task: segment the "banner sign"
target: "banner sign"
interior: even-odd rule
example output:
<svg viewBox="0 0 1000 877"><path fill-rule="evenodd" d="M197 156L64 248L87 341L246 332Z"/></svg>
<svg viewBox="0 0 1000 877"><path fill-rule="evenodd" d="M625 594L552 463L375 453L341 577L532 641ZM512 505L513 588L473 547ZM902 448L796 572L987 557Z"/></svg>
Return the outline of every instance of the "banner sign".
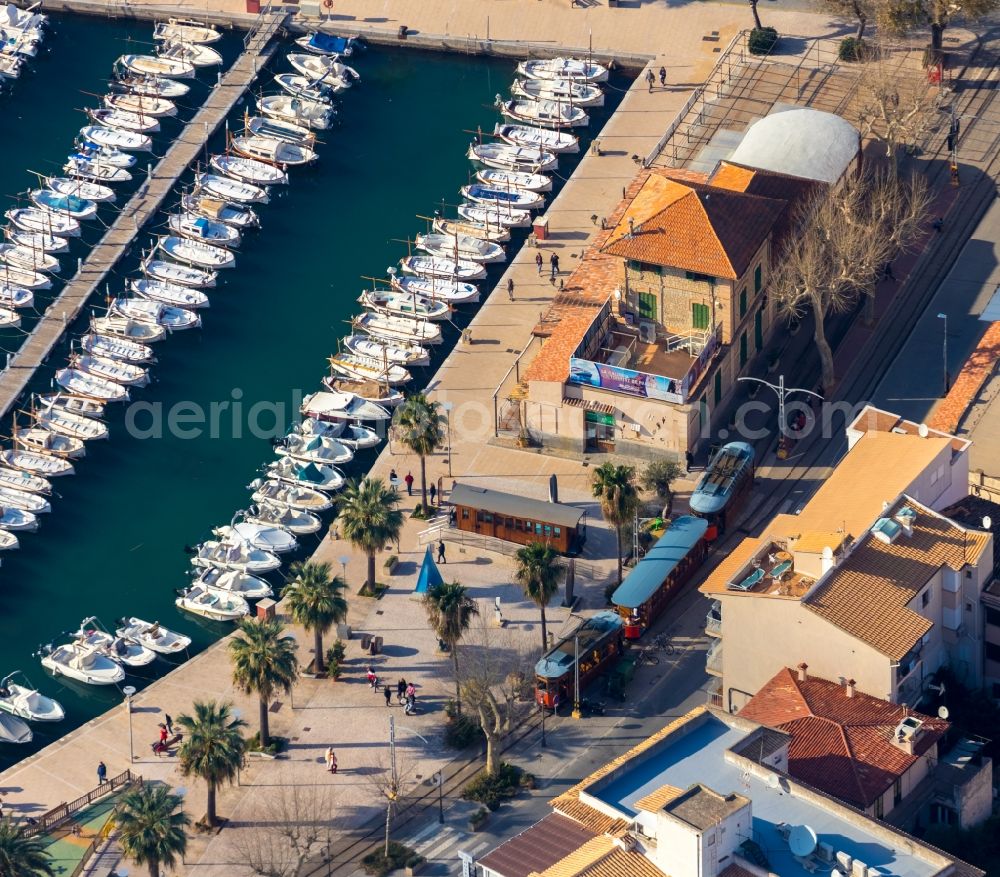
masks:
<svg viewBox="0 0 1000 877"><path fill-rule="evenodd" d="M681 381L663 376L648 374L628 369L571 357L569 383L587 385L635 396L681 404L685 401Z"/></svg>

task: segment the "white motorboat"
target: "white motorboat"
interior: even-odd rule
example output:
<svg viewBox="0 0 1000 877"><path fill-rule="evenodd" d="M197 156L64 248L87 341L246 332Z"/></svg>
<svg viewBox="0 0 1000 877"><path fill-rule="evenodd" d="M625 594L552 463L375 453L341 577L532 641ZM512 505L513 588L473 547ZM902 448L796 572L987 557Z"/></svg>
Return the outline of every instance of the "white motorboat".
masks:
<svg viewBox="0 0 1000 877"><path fill-rule="evenodd" d="M486 167L479 170L476 175L477 179L486 186L497 189L516 189L534 192L546 192L551 191L553 183L551 178L543 174L499 169Z"/></svg>
<svg viewBox="0 0 1000 877"><path fill-rule="evenodd" d="M61 477L74 474L74 467L69 461L59 457L18 448L0 450L0 460L4 465L46 478Z"/></svg>
<svg viewBox="0 0 1000 877"><path fill-rule="evenodd" d="M4 713L0 713L0 742L15 744L23 744L31 742L33 738L33 733L30 728L24 721L17 717Z"/></svg>
<svg viewBox="0 0 1000 877"><path fill-rule="evenodd" d="M462 186L460 192L463 197L472 202L489 206L498 206L525 211L540 209L545 203L544 195L532 191L513 188L493 188L480 183Z"/></svg>
<svg viewBox="0 0 1000 877"><path fill-rule="evenodd" d="M211 288L216 285L218 274L213 270L204 269L161 260L157 260L150 257L143 264L142 268L147 275L159 280L193 288Z"/></svg>
<svg viewBox="0 0 1000 877"><path fill-rule="evenodd" d="M222 55L216 50L205 44L200 44L175 40L163 42L158 49L158 54L161 59L182 60L188 62L196 68L222 65L223 61Z"/></svg>
<svg viewBox="0 0 1000 877"><path fill-rule="evenodd" d="M396 291L366 290L361 295L358 300L363 306L375 312L391 316L415 318L421 320L437 321L447 319L451 313L450 305L444 301L434 301L425 298Z"/></svg>
<svg viewBox="0 0 1000 877"><path fill-rule="evenodd" d="M320 391L306 396L301 405L301 414L322 421L353 420L366 421L387 421L391 419L389 411L381 406L364 400L354 394Z"/></svg>
<svg viewBox="0 0 1000 877"><path fill-rule="evenodd" d="M88 353L71 358L72 366L82 372L92 376L106 379L123 386L131 386L142 387L148 385L149 381L148 371L140 365L98 355Z"/></svg>
<svg viewBox="0 0 1000 877"><path fill-rule="evenodd" d="M7 42L0 51L0 79L16 79L20 76L24 62L22 56L15 51L11 51L11 46Z"/></svg>
<svg viewBox="0 0 1000 877"><path fill-rule="evenodd" d="M287 174L279 168L271 164L237 155L213 155L210 160L210 164L213 170L223 175L239 181L257 186L264 186L276 184L287 184L288 180Z"/></svg>
<svg viewBox="0 0 1000 877"><path fill-rule="evenodd" d="M177 107L172 101L164 97L142 95L127 92L107 94L103 99L104 106L109 109L121 111L144 117L156 118L173 117L177 115Z"/></svg>
<svg viewBox="0 0 1000 877"><path fill-rule="evenodd" d="M30 200L39 208L56 216L62 215L75 220L92 218L96 215L98 207L94 201L72 195L60 195L48 189L36 189L29 193Z"/></svg>
<svg viewBox="0 0 1000 877"><path fill-rule="evenodd" d="M0 709L18 718L30 721L47 722L61 721L65 715L63 707L55 700L39 693L21 671L15 671L0 680ZM20 678L22 682L15 681Z"/></svg>
<svg viewBox="0 0 1000 877"><path fill-rule="evenodd" d="M319 84L307 76L289 73L275 75L274 80L280 88L291 96L320 103L329 103L329 95L334 92L333 83L340 84L339 80L328 80ZM345 83L344 88L348 87Z"/></svg>
<svg viewBox="0 0 1000 877"><path fill-rule="evenodd" d="M123 667L100 652L97 648L74 641L44 650L41 659L42 665L56 676L61 676L90 685L112 685L124 681L125 675Z"/></svg>
<svg viewBox="0 0 1000 877"><path fill-rule="evenodd" d="M112 303L111 312L132 319L160 326L171 332L195 328L201 326L201 318L196 312L180 308L171 307L151 300L119 297Z"/></svg>
<svg viewBox="0 0 1000 877"><path fill-rule="evenodd" d="M316 135L308 127L279 119L257 116L245 118L245 128L251 135L279 140L288 143L313 148L316 141Z"/></svg>
<svg viewBox="0 0 1000 877"><path fill-rule="evenodd" d="M457 209L460 216L467 220L494 227L501 225L507 227L527 227L531 225L531 213L526 210L515 209L507 206L480 204L461 204Z"/></svg>
<svg viewBox="0 0 1000 877"><path fill-rule="evenodd" d="M149 76L170 79L176 79L193 78L196 73L194 65L189 59L170 57L159 55L125 54L116 61L116 65L122 66L132 73L141 76Z"/></svg>
<svg viewBox="0 0 1000 877"><path fill-rule="evenodd" d="M354 456L354 450L335 439L322 436L314 436L306 437L298 433L291 433L283 439L281 444L275 447L276 454L280 456L286 456L300 463L314 462L335 465L340 465L350 462Z"/></svg>
<svg viewBox="0 0 1000 877"><path fill-rule="evenodd" d="M153 350L148 346L139 342L117 337L98 334L90 331L81 338L81 347L88 352L126 362L139 364L155 362ZM135 290L137 284L155 281L131 281Z"/></svg>
<svg viewBox="0 0 1000 877"><path fill-rule="evenodd" d="M102 421L56 407L43 405L40 409L36 410L33 414L35 421L39 426L56 434L85 441L106 439L109 434L108 426Z"/></svg>
<svg viewBox="0 0 1000 877"><path fill-rule="evenodd" d="M209 540L198 546L192 560L193 565L200 567L214 567L229 570L236 570L253 574L265 574L278 569L281 565L279 558L271 552L251 547L238 540L233 541Z"/></svg>
<svg viewBox="0 0 1000 877"><path fill-rule="evenodd" d="M512 95L529 100L555 100L586 108L604 106L604 92L599 86L565 79L516 79L511 88Z"/></svg>
<svg viewBox="0 0 1000 877"><path fill-rule="evenodd" d="M103 108L99 109L88 108L84 111L94 123L112 129L144 134L154 133L160 131L160 124L155 118L120 110Z"/></svg>
<svg viewBox="0 0 1000 877"><path fill-rule="evenodd" d="M127 92L146 96L166 98L172 100L183 97L189 93L190 86L181 82L149 75L126 75L118 79L113 85Z"/></svg>
<svg viewBox="0 0 1000 877"><path fill-rule="evenodd" d="M129 617L118 620L115 632L118 637L135 642L158 654L167 655L179 654L186 651L191 644L191 639L185 635L171 631L157 622L151 624L141 619L134 617Z"/></svg>
<svg viewBox="0 0 1000 877"><path fill-rule="evenodd" d="M484 224L472 222L447 219L439 216L432 221L433 232L451 237L458 235L475 238L492 243L503 243L509 241L511 236L510 230L501 226L488 226Z"/></svg>
<svg viewBox="0 0 1000 877"><path fill-rule="evenodd" d="M519 146L525 146L546 151L557 154L570 154L579 152L579 139L574 135L566 131L545 129L526 125L498 123L494 130L494 134L504 141Z"/></svg>
<svg viewBox="0 0 1000 877"><path fill-rule="evenodd" d="M450 258L431 255L411 255L400 260L400 264L404 271L420 276L442 278L466 282L483 279L486 275L486 269L481 263L460 259L456 261Z"/></svg>
<svg viewBox="0 0 1000 877"><path fill-rule="evenodd" d="M312 32L296 39L295 44L307 52L322 55L334 55L347 57L353 54L355 38L330 35L320 32Z"/></svg>
<svg viewBox="0 0 1000 877"><path fill-rule="evenodd" d="M13 208L5 212L5 217L19 229L29 233L39 233L63 238L70 237L78 237L81 232L79 222L67 215L53 212L47 209L30 208Z"/></svg>
<svg viewBox="0 0 1000 877"><path fill-rule="evenodd" d="M47 16L36 11L41 7L41 3L37 2L25 9L21 9L12 3L7 2L0 14L0 28L7 28L16 30L35 29L41 30L47 22Z"/></svg>
<svg viewBox="0 0 1000 877"><path fill-rule="evenodd" d="M336 115L335 109L324 100L314 100L292 95L271 95L259 99L258 108L266 117L318 130L324 130L330 127Z"/></svg>
<svg viewBox="0 0 1000 877"><path fill-rule="evenodd" d="M335 94L350 88L353 82L360 81L360 74L353 68L343 64L336 57L291 52L286 55L288 61L295 70L307 79L313 82L319 82L330 87Z"/></svg>
<svg viewBox="0 0 1000 877"><path fill-rule="evenodd" d="M0 260L13 267L19 268L32 272L39 272L58 273L61 268L59 260L55 257L43 251L20 246L12 243L0 243Z"/></svg>
<svg viewBox="0 0 1000 877"><path fill-rule="evenodd" d="M210 306L208 296L200 290L150 278L139 278L130 280L129 285L131 290L138 296L172 306L188 309L197 309Z"/></svg>
<svg viewBox="0 0 1000 877"><path fill-rule="evenodd" d="M51 504L42 496L2 485L0 485L0 503L5 507L16 508L30 512L35 515L51 512Z"/></svg>
<svg viewBox="0 0 1000 877"><path fill-rule="evenodd" d="M81 438L64 436L40 427L21 428L15 423L13 427L13 439L16 447L27 450L71 460L82 458L86 452L85 444Z"/></svg>
<svg viewBox="0 0 1000 877"><path fill-rule="evenodd" d="M572 58L554 58L529 60L517 63L517 73L530 79L553 80L566 80L574 82L605 82L608 78L609 72L607 68L594 62Z"/></svg>
<svg viewBox="0 0 1000 877"><path fill-rule="evenodd" d="M284 167L310 164L318 158L317 153L306 145L266 136L252 136L235 136L230 143L234 152L248 158Z"/></svg>
<svg viewBox="0 0 1000 877"><path fill-rule="evenodd" d="M266 189L259 186L233 179L226 176L211 174L196 174L195 178L198 186L210 195L226 201L233 201L241 204L266 203L270 200Z"/></svg>
<svg viewBox="0 0 1000 877"><path fill-rule="evenodd" d="M213 533L224 541L243 541L251 547L277 554L287 553L294 550L298 547L297 540L287 531L271 526L243 521L234 525L222 526L214 529Z"/></svg>
<svg viewBox="0 0 1000 877"><path fill-rule="evenodd" d="M152 151L152 141L149 136L136 132L110 128L100 125L91 125L81 129L80 134L85 140L106 147L124 151L135 152Z"/></svg>
<svg viewBox="0 0 1000 877"><path fill-rule="evenodd" d="M209 44L217 42L222 37L221 33L212 26L206 23L187 19L169 18L167 22L157 22L154 29L153 39L160 41L176 41L194 44Z"/></svg>
<svg viewBox="0 0 1000 877"><path fill-rule="evenodd" d="M14 245L22 248L36 250L46 253L66 253L69 249L69 243L68 239L51 235L45 232L29 232L20 230L17 226L11 225L4 228L4 236Z"/></svg>
<svg viewBox="0 0 1000 877"><path fill-rule="evenodd" d="M39 525L37 518L33 513L13 506L0 506L0 529L10 532L31 531L37 530Z"/></svg>
<svg viewBox="0 0 1000 877"><path fill-rule="evenodd" d="M199 575L194 581L194 585L202 587L210 591L217 591L224 597L231 595L236 595L248 601L266 598L273 596L273 589L264 579L240 571L209 568L200 571ZM294 537L282 531L276 531L282 533L294 542Z"/></svg>
<svg viewBox="0 0 1000 877"><path fill-rule="evenodd" d="M382 360L374 359L350 353L340 353L329 357L328 361L332 372L339 379L387 383L391 386L396 386L409 382L413 377L403 365L387 363Z"/></svg>
<svg viewBox="0 0 1000 877"><path fill-rule="evenodd" d="M276 506L265 504L251 506L246 517L247 522L281 528L297 536L316 534L322 527L322 521L315 515L309 512L286 507Z"/></svg>
<svg viewBox="0 0 1000 877"><path fill-rule="evenodd" d="M156 654L151 650L134 641L129 641L122 637L118 637L98 627L87 628L87 624L96 623L96 619L92 617L82 621L81 629L76 632L77 641L88 647L93 647L112 660L125 666L133 668L147 666L155 660Z"/></svg>
<svg viewBox="0 0 1000 877"><path fill-rule="evenodd" d="M340 490L346 482L346 478L342 472L334 467L324 464L309 463L301 464L292 459L285 457L268 464L266 474L269 479L275 479L297 485L302 485L325 492L335 492Z"/></svg>
<svg viewBox="0 0 1000 877"><path fill-rule="evenodd" d="M246 600L236 594L224 594L219 591L196 586L181 591L175 602L179 609L216 621L236 621L249 615L250 610Z"/></svg>
<svg viewBox="0 0 1000 877"><path fill-rule="evenodd" d="M7 466L0 465L0 486L35 494L50 494L52 490L51 483L45 477Z"/></svg>
<svg viewBox="0 0 1000 877"><path fill-rule="evenodd" d="M554 171L558 164L558 157L555 153L547 151L536 146L518 145L502 142L489 142L491 143L472 144L468 151L468 158L485 166L499 169L533 173Z"/></svg>
<svg viewBox="0 0 1000 877"><path fill-rule="evenodd" d="M82 415L86 417L98 419L103 418L106 406L105 402L86 397L60 392L38 395L37 399L42 406L55 408L60 410Z"/></svg>
<svg viewBox="0 0 1000 877"><path fill-rule="evenodd" d="M168 216L168 227L173 233L190 239L224 247L238 247L241 242L241 234L236 228L225 223L192 213L181 213Z"/></svg>
<svg viewBox="0 0 1000 877"><path fill-rule="evenodd" d="M475 284L432 277L416 276L398 276L392 277L392 286L401 293L411 297L415 295L434 302L442 302L452 305L472 303L479 301L480 291Z"/></svg>
<svg viewBox="0 0 1000 877"><path fill-rule="evenodd" d="M96 333L115 337L144 344L149 344L161 341L166 337L167 330L162 327L115 315L110 315L105 317L93 318L91 322L91 330Z"/></svg>
<svg viewBox="0 0 1000 877"><path fill-rule="evenodd" d="M235 267L235 255L228 249L205 242L184 237L170 235L159 237L157 244L157 248L179 262L198 267L214 270L229 269Z"/></svg>
<svg viewBox="0 0 1000 877"><path fill-rule="evenodd" d="M550 128L586 127L590 120L586 111L577 106L557 100L514 100L500 102L501 115L520 123Z"/></svg>
<svg viewBox="0 0 1000 877"><path fill-rule="evenodd" d="M366 312L355 317L352 321L352 326L356 329L377 338L389 341L425 345L437 345L443 340L440 326L425 320L417 320L410 318L397 317L373 312Z"/></svg>
<svg viewBox="0 0 1000 877"><path fill-rule="evenodd" d="M250 486L253 491L252 500L259 505L266 504L275 507L315 513L324 511L332 507L334 501L323 492L301 485L296 485L274 480L255 479Z"/></svg>
<svg viewBox="0 0 1000 877"><path fill-rule="evenodd" d="M89 182L82 180L59 177L46 177L45 182L47 189L62 197L83 199L97 203L112 202L116 200L116 193L110 187L97 183Z"/></svg>
<svg viewBox="0 0 1000 877"><path fill-rule="evenodd" d="M93 162L98 164L127 169L133 167L138 160L135 156L116 148L103 146L85 141L77 143L76 150L68 158L72 161L76 160Z"/></svg>
<svg viewBox="0 0 1000 877"><path fill-rule="evenodd" d="M221 222L240 230L259 225L259 220L255 212L250 208L234 204L200 193L193 193L182 196L181 203L182 208L189 213L204 217L214 221Z"/></svg>
<svg viewBox="0 0 1000 877"><path fill-rule="evenodd" d="M418 234L415 239L415 247L437 257L482 264L503 262L506 258L505 249L500 245L474 236L463 234L437 234Z"/></svg>
<svg viewBox="0 0 1000 877"><path fill-rule="evenodd" d="M395 343L377 339L366 335L355 334L347 336L343 339L344 346L348 351L357 355L406 366L424 366L429 365L430 358L429 353L425 348L415 344Z"/></svg>
<svg viewBox="0 0 1000 877"><path fill-rule="evenodd" d="M76 395L81 395L105 401L126 401L129 397L128 391L122 385L110 380L72 368L64 368L57 371L55 378L57 384L67 391Z"/></svg>
<svg viewBox="0 0 1000 877"><path fill-rule="evenodd" d="M335 438L340 442L356 450L360 450L375 447L383 441L373 429L343 420L328 422L319 421L307 416L298 426L298 432L304 436L311 436L318 435L330 438Z"/></svg>
<svg viewBox="0 0 1000 877"><path fill-rule="evenodd" d="M30 275L34 272L26 272L4 264L0 264L0 303L10 308L25 308L33 306L34 298L32 291L12 284L15 279L24 279L26 275ZM47 279L43 275L33 275Z"/></svg>

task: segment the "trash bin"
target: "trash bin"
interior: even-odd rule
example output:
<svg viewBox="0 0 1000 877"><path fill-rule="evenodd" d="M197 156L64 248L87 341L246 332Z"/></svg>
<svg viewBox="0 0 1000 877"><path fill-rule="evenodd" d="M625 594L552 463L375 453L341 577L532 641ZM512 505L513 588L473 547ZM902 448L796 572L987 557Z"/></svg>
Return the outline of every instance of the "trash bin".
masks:
<svg viewBox="0 0 1000 877"><path fill-rule="evenodd" d="M535 218L533 225L533 233L537 241L542 241L547 240L549 236L548 231L548 220L547 216L543 216Z"/></svg>
<svg viewBox="0 0 1000 877"><path fill-rule="evenodd" d="M276 612L276 601L269 598L265 598L258 601L256 608L257 618L261 620L271 620L275 618Z"/></svg>
<svg viewBox="0 0 1000 877"><path fill-rule="evenodd" d="M361 647L363 651L368 651L372 638L371 634L362 634L361 641Z"/></svg>

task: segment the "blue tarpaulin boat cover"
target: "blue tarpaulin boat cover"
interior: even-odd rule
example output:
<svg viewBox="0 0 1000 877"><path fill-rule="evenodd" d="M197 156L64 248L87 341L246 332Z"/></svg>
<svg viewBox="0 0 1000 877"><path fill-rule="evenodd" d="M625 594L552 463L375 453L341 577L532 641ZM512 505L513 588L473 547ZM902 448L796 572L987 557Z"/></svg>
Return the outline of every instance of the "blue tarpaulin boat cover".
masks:
<svg viewBox="0 0 1000 877"><path fill-rule="evenodd" d="M312 35L309 41L309 45L324 53L341 53L345 51L348 46L348 40L343 37L329 35L318 32Z"/></svg>
<svg viewBox="0 0 1000 877"><path fill-rule="evenodd" d="M199 217L192 223L202 236L206 236L209 229L209 224L207 218Z"/></svg>
<svg viewBox="0 0 1000 877"><path fill-rule="evenodd" d="M427 592L431 587L443 584L443 578L432 556L431 548L429 545L426 550L425 555L415 587L415 593L421 594Z"/></svg>

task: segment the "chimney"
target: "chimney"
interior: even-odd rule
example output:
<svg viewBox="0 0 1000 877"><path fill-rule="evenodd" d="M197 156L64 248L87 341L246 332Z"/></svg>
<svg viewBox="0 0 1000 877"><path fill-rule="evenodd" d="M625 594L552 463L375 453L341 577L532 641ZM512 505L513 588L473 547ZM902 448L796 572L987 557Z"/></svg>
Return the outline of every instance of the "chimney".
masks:
<svg viewBox="0 0 1000 877"><path fill-rule="evenodd" d="M852 678L847 680L845 693L847 698L853 698L855 694L855 689L856 681Z"/></svg>
<svg viewBox="0 0 1000 877"><path fill-rule="evenodd" d="M635 223L633 217L629 217L628 220L629 232L628 236L633 237L635 233Z"/></svg>
<svg viewBox="0 0 1000 877"><path fill-rule="evenodd" d="M804 662L797 665L798 675L798 679L800 682L804 682L808 680L808 673L807 675L808 665Z"/></svg>

